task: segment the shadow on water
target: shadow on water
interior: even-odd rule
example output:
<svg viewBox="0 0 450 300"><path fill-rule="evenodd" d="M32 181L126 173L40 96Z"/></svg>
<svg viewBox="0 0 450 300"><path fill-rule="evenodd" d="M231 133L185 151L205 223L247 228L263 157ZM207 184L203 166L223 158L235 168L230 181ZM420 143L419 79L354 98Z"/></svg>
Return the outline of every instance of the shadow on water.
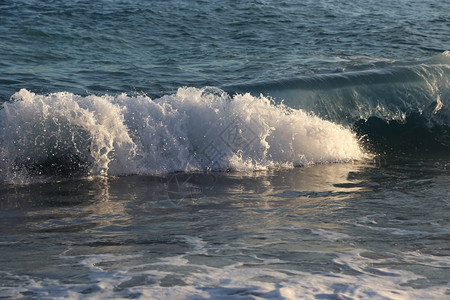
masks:
<svg viewBox="0 0 450 300"><path fill-rule="evenodd" d="M395 157L409 157L413 158L422 157L450 157L450 127L446 125L438 125L434 126L430 125L430 120L428 120L422 115L418 113L414 113L407 116L404 121L394 120L386 120L376 117L371 117L366 120L362 119L358 121L353 125L353 129L356 133L360 141L365 149L370 152L384 157L388 156Z"/></svg>

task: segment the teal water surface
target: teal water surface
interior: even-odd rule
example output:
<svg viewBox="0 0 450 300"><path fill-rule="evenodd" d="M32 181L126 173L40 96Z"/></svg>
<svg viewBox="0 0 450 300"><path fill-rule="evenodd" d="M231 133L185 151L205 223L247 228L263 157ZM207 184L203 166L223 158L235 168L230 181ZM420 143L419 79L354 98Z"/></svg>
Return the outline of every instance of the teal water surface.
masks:
<svg viewBox="0 0 450 300"><path fill-rule="evenodd" d="M373 68L396 60L411 61L435 55L449 49L449 4L445 1L360 1L353 3L325 1L202 1L26 1L1 1L0 6L0 58L0 100L4 101L21 88L42 92L67 91L84 94L145 92L151 96L174 92L180 86L200 86L211 85L221 87L252 82L268 82L318 73L341 72L345 70Z"/></svg>

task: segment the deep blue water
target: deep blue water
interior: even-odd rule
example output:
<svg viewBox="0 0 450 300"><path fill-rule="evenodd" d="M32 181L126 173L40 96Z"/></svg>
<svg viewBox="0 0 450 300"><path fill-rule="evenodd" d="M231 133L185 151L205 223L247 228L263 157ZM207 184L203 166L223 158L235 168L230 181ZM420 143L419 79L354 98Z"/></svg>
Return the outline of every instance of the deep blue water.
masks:
<svg viewBox="0 0 450 300"><path fill-rule="evenodd" d="M450 1L235 1L139 1L135 0L63 1L0 1L0 297L31 299L71 298L222 299L443 299L450 296L450 109Z"/></svg>
<svg viewBox="0 0 450 300"><path fill-rule="evenodd" d="M355 3L328 1L101 1L1 1L0 54L1 60L0 99L4 101L21 88L42 92L68 91L83 94L91 94L144 92L153 96L175 92L179 86L201 87L207 85L219 87L294 79L300 76L357 70L370 70L391 65L398 61L407 63L435 56L449 49L449 36L448 3L444 1L359 1Z"/></svg>

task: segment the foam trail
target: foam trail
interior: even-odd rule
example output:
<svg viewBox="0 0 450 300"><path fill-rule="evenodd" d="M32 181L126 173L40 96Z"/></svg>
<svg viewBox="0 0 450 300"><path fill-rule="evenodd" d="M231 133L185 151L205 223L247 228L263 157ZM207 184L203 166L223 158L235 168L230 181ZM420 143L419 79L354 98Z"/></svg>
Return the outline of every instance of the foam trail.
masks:
<svg viewBox="0 0 450 300"><path fill-rule="evenodd" d="M347 161L362 158L363 154L353 133L348 129L300 110L291 109L283 105L276 105L264 96L255 97L248 94L238 94L231 96L217 88L206 87L201 89L193 88L180 88L176 94L164 96L154 100L145 95L129 96L124 94L116 96L81 96L66 92L39 95L24 89L13 95L10 102L5 103L0 111L0 152L1 180L8 183L28 182L33 178L88 176L111 176L137 174L163 174L178 171L213 170L233 170L242 171L303 165L315 163Z"/></svg>

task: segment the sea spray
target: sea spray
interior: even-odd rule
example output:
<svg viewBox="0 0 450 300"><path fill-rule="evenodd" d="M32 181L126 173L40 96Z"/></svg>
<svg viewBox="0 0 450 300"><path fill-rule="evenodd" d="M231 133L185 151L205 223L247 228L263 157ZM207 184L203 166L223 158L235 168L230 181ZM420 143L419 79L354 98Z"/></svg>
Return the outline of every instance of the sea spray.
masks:
<svg viewBox="0 0 450 300"><path fill-rule="evenodd" d="M0 111L1 180L5 182L29 182L38 178L88 176L112 176L138 174L165 174L178 171L233 170L253 170L294 166L318 163L347 161L362 158L363 154L353 133L342 126L319 118L302 110L291 109L281 104L277 104L262 95L256 97L249 94L238 94L231 96L218 88L206 87L201 89L185 87L178 89L177 93L152 100L147 95L84 96L63 92L40 95L24 89L13 95L10 102L5 103Z"/></svg>

